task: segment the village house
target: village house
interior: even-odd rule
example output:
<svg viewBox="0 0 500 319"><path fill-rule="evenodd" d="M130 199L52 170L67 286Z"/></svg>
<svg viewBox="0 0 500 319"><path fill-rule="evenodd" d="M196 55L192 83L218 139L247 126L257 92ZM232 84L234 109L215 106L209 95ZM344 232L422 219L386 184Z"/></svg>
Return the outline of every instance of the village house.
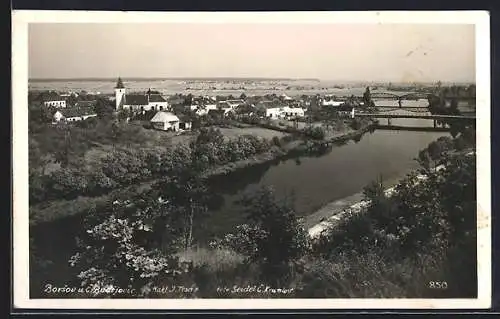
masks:
<svg viewBox="0 0 500 319"><path fill-rule="evenodd" d="M337 107L344 103L343 101L328 100L324 99L321 102L321 106L324 107Z"/></svg>
<svg viewBox="0 0 500 319"><path fill-rule="evenodd" d="M234 110L235 108L244 103L245 103L244 100L240 99L235 99L237 100L227 100L223 102L225 103Z"/></svg>
<svg viewBox="0 0 500 319"><path fill-rule="evenodd" d="M273 107L271 108L267 108L266 110L266 114L265 116L272 119L276 119L280 118L281 112L281 108L279 107Z"/></svg>
<svg viewBox="0 0 500 319"><path fill-rule="evenodd" d="M232 115L234 115L234 110L233 110L230 108L219 108L215 109L212 109L208 110L207 115L213 117L221 118L226 117Z"/></svg>
<svg viewBox="0 0 500 319"><path fill-rule="evenodd" d="M168 101L169 105L173 106L176 105L180 105L184 104L185 100L184 98L178 95L173 95L168 98Z"/></svg>
<svg viewBox="0 0 500 319"><path fill-rule="evenodd" d="M44 106L47 107L65 108L66 108L66 100L54 100L52 101L44 101Z"/></svg>
<svg viewBox="0 0 500 319"><path fill-rule="evenodd" d="M234 115L236 107L240 104L233 106L234 104L233 105L227 102L219 102L217 105L217 110L223 111L223 115L226 116L233 113Z"/></svg>
<svg viewBox="0 0 500 319"><path fill-rule="evenodd" d="M290 118L300 117L304 117L305 114L304 109L303 109L299 107L289 107L287 106L283 108L283 112L285 117Z"/></svg>
<svg viewBox="0 0 500 319"><path fill-rule="evenodd" d="M241 115L251 115L255 113L256 109L255 105L254 104L244 103L246 104L241 104L237 107L235 109L235 113Z"/></svg>
<svg viewBox="0 0 500 319"><path fill-rule="evenodd" d="M53 91L48 93L43 99L43 103L45 107L65 108L67 107L67 103L66 98L63 97L56 92Z"/></svg>
<svg viewBox="0 0 500 319"><path fill-rule="evenodd" d="M199 116L207 115L210 110L217 110L217 105L213 104L206 104L204 105L200 105L196 110L196 114Z"/></svg>
<svg viewBox="0 0 500 319"><path fill-rule="evenodd" d="M53 124L58 123L62 121L67 122L73 122L85 120L92 117L96 117L97 115L95 111L92 107L74 107L70 108L66 108L63 110L57 110L53 115Z"/></svg>
<svg viewBox="0 0 500 319"><path fill-rule="evenodd" d="M284 93L280 96L280 99L283 101L293 101L293 98L292 98L288 96Z"/></svg>
<svg viewBox="0 0 500 319"><path fill-rule="evenodd" d="M343 104L339 106L337 110L337 114L342 117L345 117L352 116L354 113L355 108L351 105L343 103Z"/></svg>
<svg viewBox="0 0 500 319"><path fill-rule="evenodd" d="M187 119L181 116L178 116L170 112L159 111L155 115L150 121L150 122L155 129L167 131L173 131L175 132L185 130L190 130L192 123Z"/></svg>
<svg viewBox="0 0 500 319"><path fill-rule="evenodd" d="M266 108L266 117L273 119L287 119L300 117L304 117L305 113L304 109L298 107L280 106L278 107L272 107Z"/></svg>
<svg viewBox="0 0 500 319"><path fill-rule="evenodd" d="M155 93L150 90L143 94L139 93L127 94L121 78L118 79L115 89L115 96L116 110L125 109L129 109L135 111L140 111L142 112L152 110L169 110L169 103L160 95L162 94Z"/></svg>

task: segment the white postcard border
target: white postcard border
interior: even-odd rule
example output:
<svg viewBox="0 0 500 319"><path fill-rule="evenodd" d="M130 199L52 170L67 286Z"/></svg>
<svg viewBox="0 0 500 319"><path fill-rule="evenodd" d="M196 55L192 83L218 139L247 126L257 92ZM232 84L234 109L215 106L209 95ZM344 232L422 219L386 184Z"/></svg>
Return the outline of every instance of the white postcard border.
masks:
<svg viewBox="0 0 500 319"><path fill-rule="evenodd" d="M76 11L43 11L19 10L12 13L12 60L13 162L13 302L15 308L34 309L160 309L164 310L183 309L199 310L232 309L468 309L490 308L491 302L491 202L490 121L490 38L489 15L486 11L474 11L350 12L213 12L209 13L195 12L184 13L176 12L106 12ZM478 299L193 299L151 299L145 300L133 299L29 299L29 226L28 183L28 120L27 104L28 82L28 23L161 23L348 23L463 24L475 24L476 50L477 133L478 251Z"/></svg>

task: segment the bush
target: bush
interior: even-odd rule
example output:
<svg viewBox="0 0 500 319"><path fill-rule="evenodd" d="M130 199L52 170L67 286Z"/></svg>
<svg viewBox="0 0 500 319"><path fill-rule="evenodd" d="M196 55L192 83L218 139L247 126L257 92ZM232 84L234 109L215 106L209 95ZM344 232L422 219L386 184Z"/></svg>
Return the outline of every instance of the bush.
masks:
<svg viewBox="0 0 500 319"><path fill-rule="evenodd" d="M144 297L153 294L152 287L175 283L175 275L182 272L178 259L172 255L172 249L177 245L174 238L167 246L171 250L159 250L158 238L167 239L160 233L174 229L165 228L165 210L169 209L168 204L153 197L149 199L136 202L125 202L117 201L104 212L96 212L87 216L85 221L86 231L79 236L79 251L70 260L70 266L77 266L82 269L78 277L83 288L103 288L107 287L134 288L135 294L115 295L117 297Z"/></svg>
<svg viewBox="0 0 500 319"><path fill-rule="evenodd" d="M324 139L326 134L324 129L321 127L309 127L304 130L304 135L310 138L317 140L322 140Z"/></svg>
<svg viewBox="0 0 500 319"><path fill-rule="evenodd" d="M276 146L281 147L282 145L281 146L281 141L279 137L275 136L272 139L272 143Z"/></svg>

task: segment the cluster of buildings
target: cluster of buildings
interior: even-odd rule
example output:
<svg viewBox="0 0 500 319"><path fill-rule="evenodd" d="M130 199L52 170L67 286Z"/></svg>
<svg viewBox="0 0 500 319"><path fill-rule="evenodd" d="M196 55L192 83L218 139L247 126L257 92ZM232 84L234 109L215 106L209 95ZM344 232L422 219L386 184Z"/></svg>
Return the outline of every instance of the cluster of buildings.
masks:
<svg viewBox="0 0 500 319"><path fill-rule="evenodd" d="M115 111L128 110L138 114L152 111L156 112L151 121L152 126L157 129L178 131L191 129L191 124L187 118L181 114L174 114L173 106L180 105L184 108L190 110L195 116L204 116L213 114L218 116L243 115L255 115L272 119L284 119L289 120L304 117L313 99L319 107L334 107L341 112L350 110L343 110L344 102L328 96L322 97L317 96L312 98L305 96L295 99L284 94L278 96L273 94L264 96L253 96L247 97L243 95L239 98L225 97L192 97L187 105L182 97L176 95L167 99L158 92L150 89L146 92L139 93L135 92L129 93L119 77L114 89L114 96L109 97L110 102L115 104ZM66 98L62 95L52 96L44 101L44 106L50 106L56 109L53 116L53 122L57 123L62 121L71 122L84 120L97 116L95 109L96 101L79 101L73 106L69 107Z"/></svg>

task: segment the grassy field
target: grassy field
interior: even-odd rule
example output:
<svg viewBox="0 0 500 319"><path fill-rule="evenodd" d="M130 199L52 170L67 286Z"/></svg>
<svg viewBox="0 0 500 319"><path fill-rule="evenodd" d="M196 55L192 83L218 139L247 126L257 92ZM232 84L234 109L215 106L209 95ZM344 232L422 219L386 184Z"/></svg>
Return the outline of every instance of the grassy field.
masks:
<svg viewBox="0 0 500 319"><path fill-rule="evenodd" d="M281 137L286 135L286 133L269 129L257 127L251 127L247 128L220 128L221 133L228 138L235 138L241 135L252 135L257 136L268 139L272 139L274 137Z"/></svg>

